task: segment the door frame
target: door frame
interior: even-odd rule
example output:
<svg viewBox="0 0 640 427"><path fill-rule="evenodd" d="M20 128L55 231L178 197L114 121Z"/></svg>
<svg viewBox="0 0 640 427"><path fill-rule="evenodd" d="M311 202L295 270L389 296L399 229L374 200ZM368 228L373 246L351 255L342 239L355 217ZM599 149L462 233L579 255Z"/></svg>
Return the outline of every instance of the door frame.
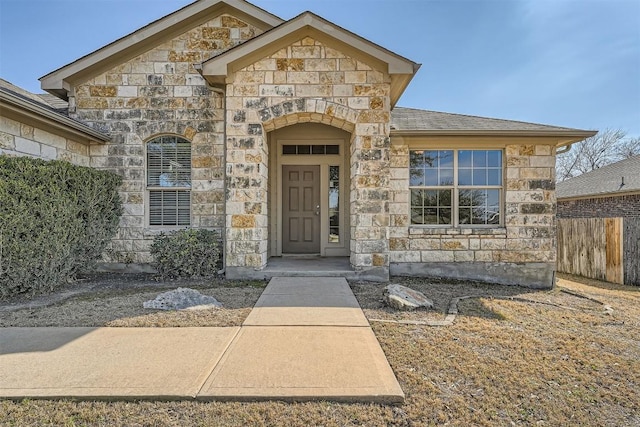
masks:
<svg viewBox="0 0 640 427"><path fill-rule="evenodd" d="M275 219L275 224L270 224L270 228L276 232L272 234L270 256L285 256L291 254L283 254L282 247L283 228L282 165L320 165L320 256L350 256L349 238L350 234L349 225L349 186L346 181L349 176L347 172L347 156L345 152L347 145L343 139L285 139L278 140L274 143L275 152L275 179L270 188L271 194L277 195L271 204L271 222ZM339 213L340 233L339 243L329 243L329 208L328 204L329 190L329 166L340 166L339 181ZM340 155L282 155L282 145L340 145Z"/></svg>

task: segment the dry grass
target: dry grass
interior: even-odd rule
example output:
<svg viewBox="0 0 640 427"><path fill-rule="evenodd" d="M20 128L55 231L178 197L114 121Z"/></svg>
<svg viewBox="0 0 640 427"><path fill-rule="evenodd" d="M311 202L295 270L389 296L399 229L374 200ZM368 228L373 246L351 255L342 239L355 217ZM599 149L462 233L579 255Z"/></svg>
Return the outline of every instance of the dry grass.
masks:
<svg viewBox="0 0 640 427"><path fill-rule="evenodd" d="M596 282L567 281L563 277L558 284L612 306L613 311L606 311L599 302L555 290L534 292L526 289L494 287L476 284L430 283L416 279L397 281L416 288L424 287L440 312L427 314L434 319L441 319L449 299L463 295L506 295L522 298L516 301L491 298L468 299L460 302L460 314L452 326L439 328L374 322L373 328L407 396L405 404L398 407L359 404L263 402L259 403L141 402L0 401L0 425L127 426L316 426L424 426L428 425L487 426L533 425L552 426L582 425L593 426L640 426L640 289L613 286ZM414 319L427 313L397 315L380 305L379 285L353 284L354 291L368 316Z"/></svg>

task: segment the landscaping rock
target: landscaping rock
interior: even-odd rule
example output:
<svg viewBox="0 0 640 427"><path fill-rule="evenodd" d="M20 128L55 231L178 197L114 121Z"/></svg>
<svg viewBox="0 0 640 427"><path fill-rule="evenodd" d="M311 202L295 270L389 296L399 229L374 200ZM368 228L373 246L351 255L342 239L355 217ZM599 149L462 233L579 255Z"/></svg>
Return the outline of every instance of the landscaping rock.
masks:
<svg viewBox="0 0 640 427"><path fill-rule="evenodd" d="M395 284L391 284L385 287L384 296L384 300L389 306L398 310L408 311L417 309L418 308L433 308L433 302L431 301L422 293L401 285Z"/></svg>
<svg viewBox="0 0 640 427"><path fill-rule="evenodd" d="M164 310L184 310L186 309L193 310L221 308L222 304L213 297L204 295L197 291L189 288L178 288L178 289L159 294L154 300L150 300L143 303L144 308Z"/></svg>

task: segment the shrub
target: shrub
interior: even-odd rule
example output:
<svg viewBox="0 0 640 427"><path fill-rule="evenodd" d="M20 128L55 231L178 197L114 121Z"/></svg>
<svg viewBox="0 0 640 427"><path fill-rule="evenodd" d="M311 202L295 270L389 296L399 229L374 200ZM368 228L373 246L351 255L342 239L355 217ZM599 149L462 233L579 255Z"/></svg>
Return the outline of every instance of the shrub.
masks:
<svg viewBox="0 0 640 427"><path fill-rule="evenodd" d="M99 258L105 247L117 230L122 207L118 191L122 179L113 173L74 165L64 161L46 161L32 158L0 156L0 296L4 297L24 293L33 294L52 290L72 280L79 271L91 268Z"/></svg>
<svg viewBox="0 0 640 427"><path fill-rule="evenodd" d="M197 277L211 277L216 275L220 265L221 241L218 232L204 229L185 229L166 234L162 233L155 238L151 248L151 254L153 258L153 264L159 274L162 278Z"/></svg>

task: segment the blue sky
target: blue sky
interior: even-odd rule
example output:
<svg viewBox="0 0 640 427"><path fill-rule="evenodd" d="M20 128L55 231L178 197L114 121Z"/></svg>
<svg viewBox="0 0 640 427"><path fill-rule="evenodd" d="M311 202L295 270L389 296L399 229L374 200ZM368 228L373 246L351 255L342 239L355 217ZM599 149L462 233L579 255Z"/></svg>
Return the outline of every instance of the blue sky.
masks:
<svg viewBox="0 0 640 427"><path fill-rule="evenodd" d="M309 10L367 39L423 65L398 104L402 106L449 112L527 121L586 129L622 128L631 136L640 136L640 0L276 0L252 0L255 4L286 20ZM0 0L0 77L34 92L40 92L38 78L147 24L190 3L190 0Z"/></svg>

